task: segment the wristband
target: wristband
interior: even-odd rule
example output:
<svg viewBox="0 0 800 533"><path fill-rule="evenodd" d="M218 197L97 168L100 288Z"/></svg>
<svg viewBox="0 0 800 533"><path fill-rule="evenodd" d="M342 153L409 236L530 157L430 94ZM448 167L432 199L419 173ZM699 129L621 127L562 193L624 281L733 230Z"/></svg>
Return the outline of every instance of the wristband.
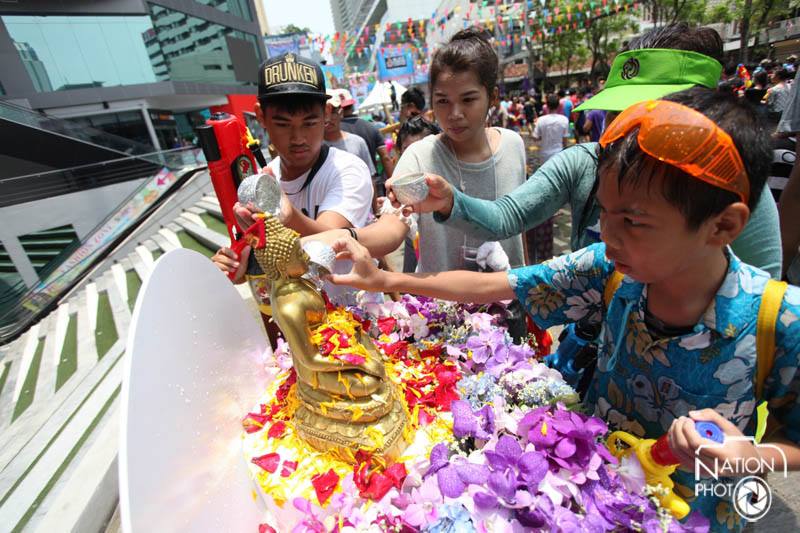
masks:
<svg viewBox="0 0 800 533"><path fill-rule="evenodd" d="M358 242L358 238L357 233L355 229L351 227L346 227L348 228L345 228L353 239Z"/></svg>

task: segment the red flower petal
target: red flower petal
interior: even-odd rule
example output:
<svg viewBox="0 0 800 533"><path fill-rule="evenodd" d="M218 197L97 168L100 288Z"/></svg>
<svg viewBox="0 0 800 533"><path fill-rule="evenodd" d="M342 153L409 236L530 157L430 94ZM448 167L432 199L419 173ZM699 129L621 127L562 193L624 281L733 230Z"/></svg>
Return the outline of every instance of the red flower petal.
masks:
<svg viewBox="0 0 800 533"><path fill-rule="evenodd" d="M435 417L429 413L424 409L420 409L418 412L418 417L419 425L424 426L428 425L433 421Z"/></svg>
<svg viewBox="0 0 800 533"><path fill-rule="evenodd" d="M258 528L258 532L261 533L277 533L276 530L267 524L259 524Z"/></svg>
<svg viewBox="0 0 800 533"><path fill-rule="evenodd" d="M253 433L259 431L263 428L269 417L266 415L255 413L249 413L243 418L242 423L243 427L248 434Z"/></svg>
<svg viewBox="0 0 800 533"><path fill-rule="evenodd" d="M391 479L393 486L399 490L401 488L403 481L407 476L407 472L404 463L395 463L385 470L384 475Z"/></svg>
<svg viewBox="0 0 800 533"><path fill-rule="evenodd" d="M395 327L397 322L395 318L391 317L384 317L378 319L378 328L383 334L388 335L393 331Z"/></svg>
<svg viewBox="0 0 800 533"><path fill-rule="evenodd" d="M360 496L363 498L371 499L375 501L381 500L391 488L393 486L394 480L383 474L374 473L370 478L367 490L360 492Z"/></svg>
<svg viewBox="0 0 800 533"><path fill-rule="evenodd" d="M282 463L281 477L288 477L297 469L298 463L295 461L284 461L283 465Z"/></svg>
<svg viewBox="0 0 800 533"><path fill-rule="evenodd" d="M318 475L312 478L312 484L315 490L319 504L324 505L333 493L339 482L339 475L331 468L327 473Z"/></svg>
<svg viewBox="0 0 800 533"><path fill-rule="evenodd" d="M271 453L258 457L252 459L252 462L264 470L270 473L274 473L277 469L280 462L280 458L279 454L275 453Z"/></svg>
<svg viewBox="0 0 800 533"><path fill-rule="evenodd" d="M286 423L283 421L279 421L271 425L267 435L271 438L279 438L283 436L285 432L286 428Z"/></svg>
<svg viewBox="0 0 800 533"><path fill-rule="evenodd" d="M420 353L420 357L424 359L429 358L437 358L441 356L443 347L441 345L437 345L427 350L422 350Z"/></svg>

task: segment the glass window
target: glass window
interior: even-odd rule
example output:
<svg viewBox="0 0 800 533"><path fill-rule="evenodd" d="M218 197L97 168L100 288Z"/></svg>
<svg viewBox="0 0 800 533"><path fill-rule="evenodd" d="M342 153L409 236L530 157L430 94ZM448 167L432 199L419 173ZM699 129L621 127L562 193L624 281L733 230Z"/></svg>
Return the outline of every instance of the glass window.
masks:
<svg viewBox="0 0 800 533"><path fill-rule="evenodd" d="M143 41L143 33L152 28L149 17L145 16L103 17L79 16L3 16L3 20L37 91L41 92L90 87L106 87L157 81Z"/></svg>
<svg viewBox="0 0 800 533"><path fill-rule="evenodd" d="M163 81L186 81L206 83L245 84L236 80L226 40L228 36L246 40L252 44L257 58L261 58L256 36L150 3L151 16L3 16L1 21L5 24L37 92L44 92L93 87L107 87Z"/></svg>
<svg viewBox="0 0 800 533"><path fill-rule="evenodd" d="M156 69L160 79L179 81L193 81L209 83L228 83L245 84L236 80L226 38L230 37L246 40L252 44L257 58L260 58L256 36L242 32L154 4L150 4L151 15L153 26L152 44L148 45L151 61Z"/></svg>
<svg viewBox="0 0 800 533"><path fill-rule="evenodd" d="M68 121L81 126L92 128L90 136L95 135L102 135L104 132L134 140L142 144L152 147L152 142L141 111L136 110L116 113L109 113L80 117L69 118ZM103 143L102 139L97 139L98 144Z"/></svg>
<svg viewBox="0 0 800 533"><path fill-rule="evenodd" d="M195 0L197 3L204 4L219 10L252 22L253 19L248 0Z"/></svg>

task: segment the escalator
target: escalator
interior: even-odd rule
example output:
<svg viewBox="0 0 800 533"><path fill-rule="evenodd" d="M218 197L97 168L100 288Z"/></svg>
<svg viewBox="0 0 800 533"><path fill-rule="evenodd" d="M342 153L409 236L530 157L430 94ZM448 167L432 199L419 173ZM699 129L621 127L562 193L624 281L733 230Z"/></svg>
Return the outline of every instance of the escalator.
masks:
<svg viewBox="0 0 800 533"><path fill-rule="evenodd" d="M39 198L83 191L99 185L86 182L94 180L106 184L129 179L142 179L141 183L121 203L107 206L106 217L82 239L78 239L74 231L67 227L60 227L23 236L18 239L38 274L39 282L29 289L21 279L7 275L12 270L6 249L0 250L0 346L12 341L40 318L46 315L57 306L62 296L66 294L133 232L144 223L197 173L206 166L200 150L187 149L124 157L80 167L47 172L35 177L28 177L23 192L16 197ZM0 190L4 190L4 184L15 179L0 180Z"/></svg>
<svg viewBox="0 0 800 533"><path fill-rule="evenodd" d="M3 148L0 158L0 207L108 185L149 175L160 169L162 161L150 146L110 134L104 131L40 113L0 100L0 144Z"/></svg>

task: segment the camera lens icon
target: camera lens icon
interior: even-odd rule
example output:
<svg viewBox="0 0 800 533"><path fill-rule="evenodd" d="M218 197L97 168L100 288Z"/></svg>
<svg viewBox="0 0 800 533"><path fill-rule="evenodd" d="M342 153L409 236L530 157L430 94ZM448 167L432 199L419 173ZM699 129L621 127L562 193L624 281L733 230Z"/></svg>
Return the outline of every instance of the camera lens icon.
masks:
<svg viewBox="0 0 800 533"><path fill-rule="evenodd" d="M772 494L770 488L764 479L754 476L748 476L741 479L736 485L733 491L733 502L734 508L739 515L748 521L753 522L759 520L765 516L771 507L772 499Z"/></svg>

